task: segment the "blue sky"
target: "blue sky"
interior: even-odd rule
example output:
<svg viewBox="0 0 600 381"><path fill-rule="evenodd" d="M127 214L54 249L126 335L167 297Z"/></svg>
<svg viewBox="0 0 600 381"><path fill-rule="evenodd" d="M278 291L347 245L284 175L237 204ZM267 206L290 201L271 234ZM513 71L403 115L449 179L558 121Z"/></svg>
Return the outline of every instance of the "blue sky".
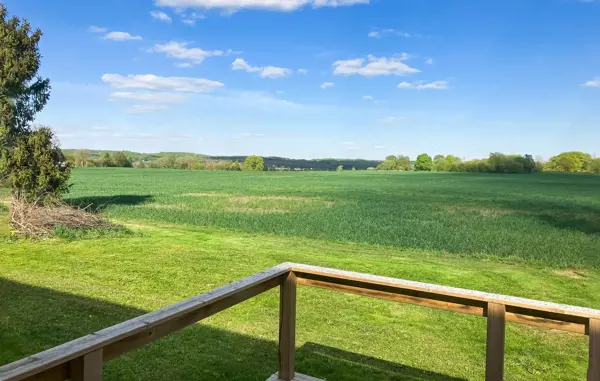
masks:
<svg viewBox="0 0 600 381"><path fill-rule="evenodd" d="M301 158L336 157L381 159L389 154L454 154L464 158L485 157L489 152L526 153L547 157L568 149L600 153L600 0L513 0L497 1L435 0L63 0L59 1L3 0L11 13L25 18L45 32L40 46L43 57L41 75L51 78L53 88L50 102L37 121L54 127L64 148L125 149L145 152L186 151L217 155L259 154Z"/></svg>

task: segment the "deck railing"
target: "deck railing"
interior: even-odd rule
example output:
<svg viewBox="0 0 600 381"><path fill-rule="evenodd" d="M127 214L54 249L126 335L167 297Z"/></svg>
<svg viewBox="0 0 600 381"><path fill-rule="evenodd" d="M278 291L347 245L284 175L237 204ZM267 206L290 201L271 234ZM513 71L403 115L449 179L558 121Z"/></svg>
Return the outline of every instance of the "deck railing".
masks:
<svg viewBox="0 0 600 381"><path fill-rule="evenodd" d="M499 381L504 379L504 356L505 322L508 321L589 335L589 348L588 381L600 381L600 310L558 304L384 277L291 263L285 263L246 278L178 303L102 330L4 366L0 367L0 381L38 380L61 381L68 379L75 381L101 381L103 363L175 331L183 328L273 288L280 286L279 357L278 379L289 381L299 376L295 372L296 285L311 286L349 293L480 316L487 318L486 381Z"/></svg>

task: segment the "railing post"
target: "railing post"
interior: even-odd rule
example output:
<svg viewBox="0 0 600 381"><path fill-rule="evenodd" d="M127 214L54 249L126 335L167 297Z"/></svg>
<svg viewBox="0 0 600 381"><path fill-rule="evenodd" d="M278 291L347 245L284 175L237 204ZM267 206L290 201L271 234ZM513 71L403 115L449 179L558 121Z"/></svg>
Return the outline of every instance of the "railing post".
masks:
<svg viewBox="0 0 600 381"><path fill-rule="evenodd" d="M102 347L83 356L71 361L70 366L70 381L102 381L103 351Z"/></svg>
<svg viewBox="0 0 600 381"><path fill-rule="evenodd" d="M295 360L295 338L296 316L296 285L297 281L296 276L291 270L287 275L282 276L280 291L280 309L279 332L279 367L278 376L280 380L287 381L292 381L295 376L294 364Z"/></svg>
<svg viewBox="0 0 600 381"><path fill-rule="evenodd" d="M600 381L600 319L589 319L589 359L587 381Z"/></svg>
<svg viewBox="0 0 600 381"><path fill-rule="evenodd" d="M486 372L485 381L503 381L504 375L504 360L505 338L505 320L506 310L505 305L493 303L488 303L487 310L487 332L486 355Z"/></svg>

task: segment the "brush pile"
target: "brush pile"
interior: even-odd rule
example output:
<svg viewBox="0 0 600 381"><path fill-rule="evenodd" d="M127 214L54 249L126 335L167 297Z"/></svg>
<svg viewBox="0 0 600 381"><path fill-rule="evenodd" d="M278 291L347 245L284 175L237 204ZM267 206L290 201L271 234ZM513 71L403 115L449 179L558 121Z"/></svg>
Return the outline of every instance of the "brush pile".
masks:
<svg viewBox="0 0 600 381"><path fill-rule="evenodd" d="M19 235L34 237L39 237L46 236L53 232L57 227L64 227L72 229L94 229L111 228L114 226L100 215L88 209L90 207L80 208L75 208L61 201L57 201L47 202L43 204L27 203L14 197L11 204L11 211L10 222L15 233Z"/></svg>

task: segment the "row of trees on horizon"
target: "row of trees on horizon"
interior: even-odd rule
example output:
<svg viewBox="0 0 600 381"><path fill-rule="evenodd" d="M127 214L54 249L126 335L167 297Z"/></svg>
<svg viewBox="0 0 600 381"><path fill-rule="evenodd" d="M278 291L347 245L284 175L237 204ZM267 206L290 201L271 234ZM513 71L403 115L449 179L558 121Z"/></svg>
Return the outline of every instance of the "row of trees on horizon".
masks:
<svg viewBox="0 0 600 381"><path fill-rule="evenodd" d="M376 170L409 171L464 172L503 173L563 172L575 172L600 174L600 158L594 158L591 154L577 151L569 151L555 156L546 161L540 158L535 159L530 155L510 155L499 153L491 153L488 158L464 161L455 155L437 155L433 158L425 153L419 155L414 162L408 156L400 155L396 156L392 155L387 156L384 161L377 166Z"/></svg>
<svg viewBox="0 0 600 381"><path fill-rule="evenodd" d="M132 157L128 157L124 151L106 152L98 158L92 160L89 150L75 150L72 154L66 154L67 159L72 165L82 167L92 167L155 168L181 169L192 170L216 170L239 171L245 170L256 171L261 171L265 170L264 161L262 157L254 155L246 157L243 162L228 160L220 160L202 159L197 156L189 155L185 156L167 155L150 161L137 160Z"/></svg>
<svg viewBox="0 0 600 381"><path fill-rule="evenodd" d="M469 160L465 160L453 155L437 155L433 157L424 153L420 155L413 161L409 156L401 155L389 155L375 167L366 167L344 166L337 162L327 163L326 170L342 170L361 169L392 171L472 172L497 173L569 172L575 172L600 174L600 158L594 158L591 154L577 151L561 153L545 161L539 157L534 159L531 155L510 155L499 153L491 153L488 158ZM195 170L227 170L231 171L252 170L257 170L257 166L264 170L315 170L311 168L297 168L274 164L272 160L279 160L283 163L292 165L296 162L292 159L274 158L265 158L272 161L268 166L261 156L236 157L236 161L216 158L204 157L197 155L167 155L151 160L141 160L130 157L123 151L111 152L105 152L99 157L92 159L89 150L76 150L67 155L68 160L75 166L158 168L165 168ZM261 164L249 164L255 161ZM308 162L312 165L311 161L299 160Z"/></svg>

